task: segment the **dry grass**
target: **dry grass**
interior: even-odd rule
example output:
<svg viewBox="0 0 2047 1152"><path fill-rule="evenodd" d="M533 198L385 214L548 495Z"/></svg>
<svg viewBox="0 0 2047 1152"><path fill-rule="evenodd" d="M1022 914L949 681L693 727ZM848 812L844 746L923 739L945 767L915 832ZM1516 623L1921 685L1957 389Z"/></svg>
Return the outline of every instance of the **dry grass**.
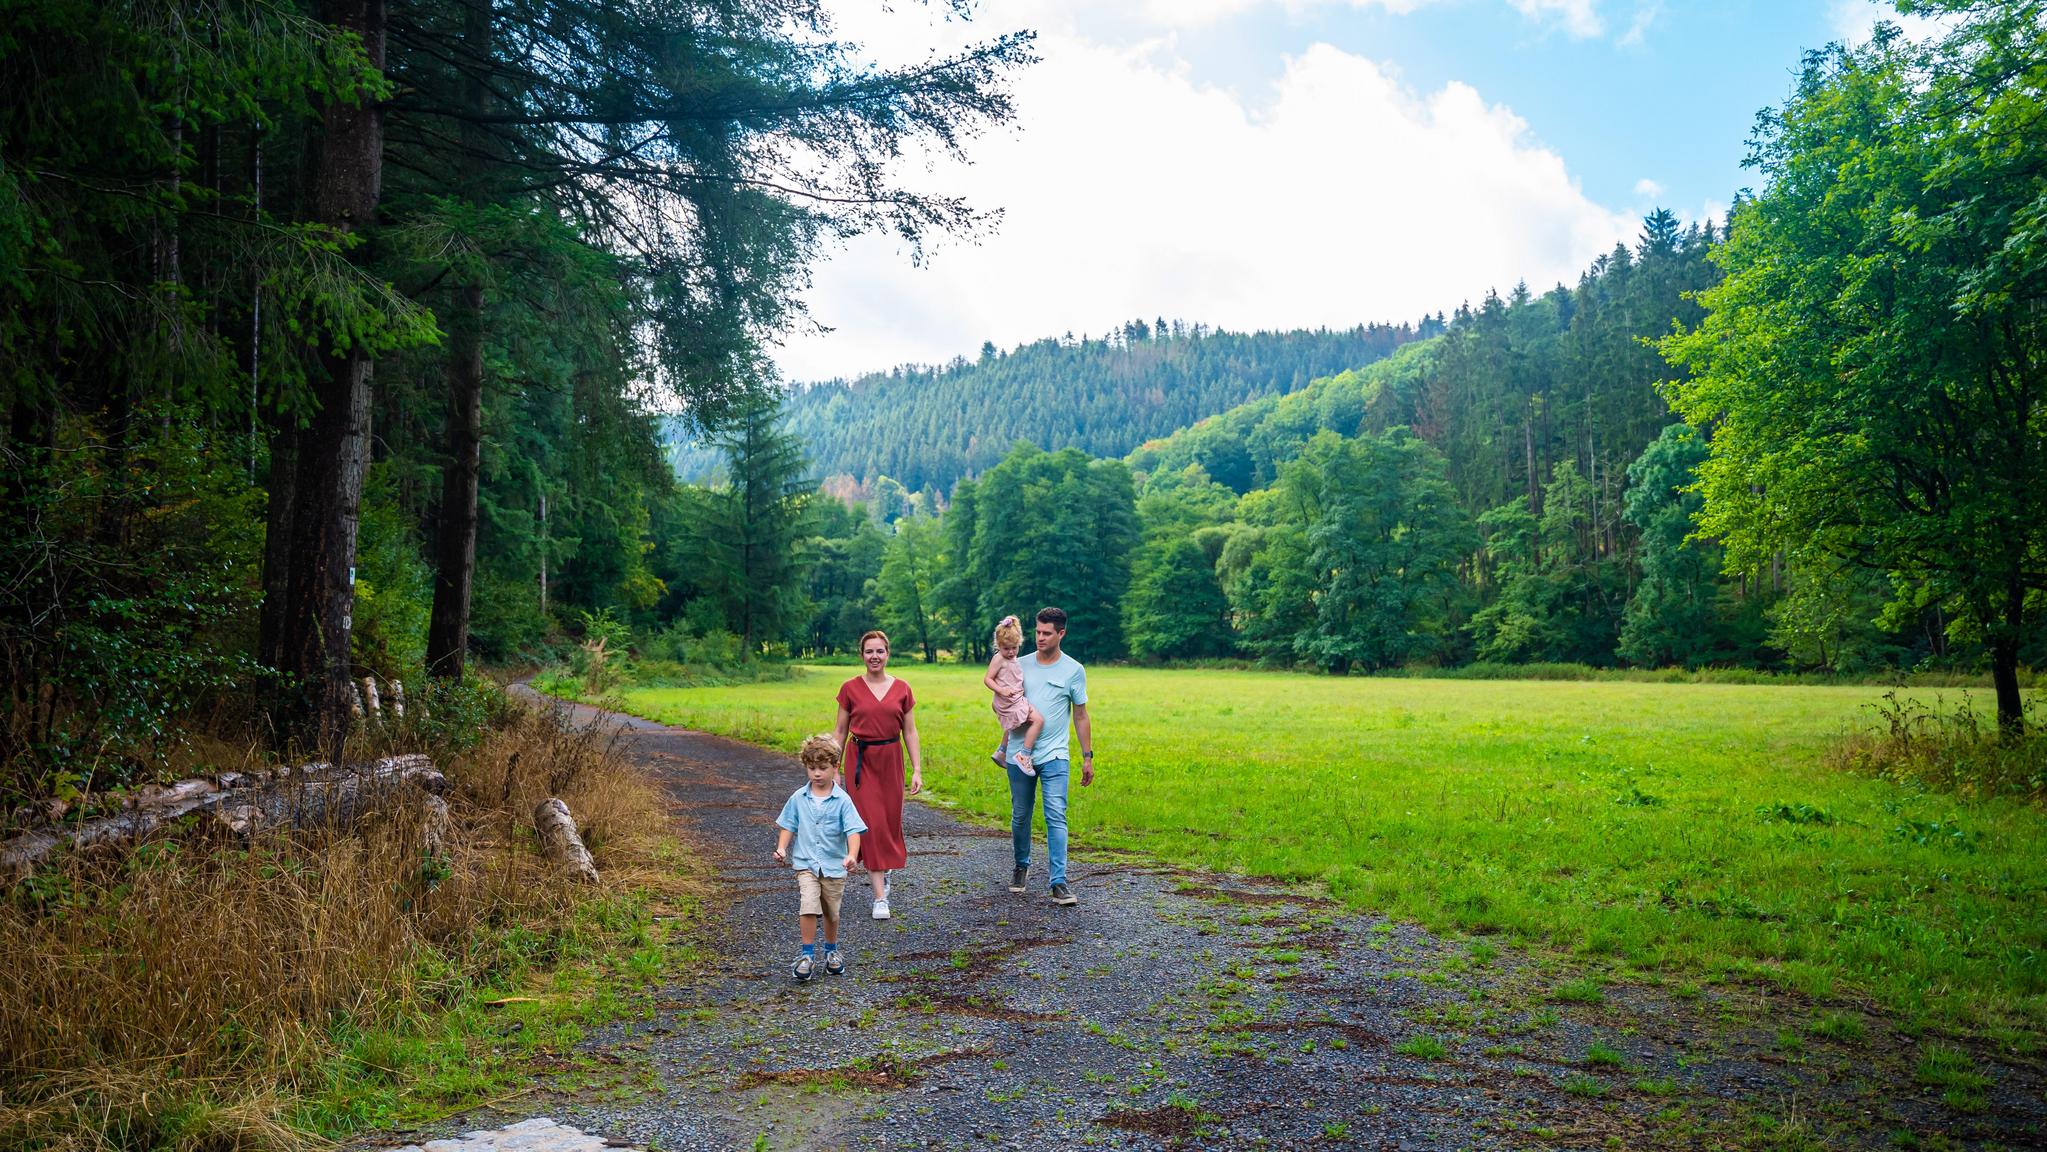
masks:
<svg viewBox="0 0 2047 1152"><path fill-rule="evenodd" d="M120 859L71 860L20 885L0 913L0 1092L0 1147L69 1149L162 1148L182 1152L303 1146L313 1140L285 1119L338 1033L444 1008L517 966L546 967L552 955L575 945L577 904L624 888L673 890L678 878L654 865L664 821L659 795L602 736L568 734L536 712L500 709L496 729L475 748L440 760L451 782L452 827L440 857L426 855L416 815L400 803L384 808L349 831L277 834L246 845L166 838ZM549 794L566 800L606 875L601 892L569 887L534 852L529 813ZM501 944L510 928L518 929L518 949Z"/></svg>

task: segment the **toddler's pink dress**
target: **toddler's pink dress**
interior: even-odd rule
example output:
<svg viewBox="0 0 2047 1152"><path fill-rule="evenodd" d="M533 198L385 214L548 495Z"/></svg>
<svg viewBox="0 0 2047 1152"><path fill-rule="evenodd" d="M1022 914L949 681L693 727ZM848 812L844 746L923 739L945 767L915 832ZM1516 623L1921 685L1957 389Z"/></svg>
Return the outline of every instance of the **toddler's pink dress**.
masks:
<svg viewBox="0 0 2047 1152"><path fill-rule="evenodd" d="M1024 682L1017 659L1006 659L1000 662L994 674L996 686L992 699L992 707L1004 731L1011 731L1026 726L1030 721L1031 707L1024 693Z"/></svg>

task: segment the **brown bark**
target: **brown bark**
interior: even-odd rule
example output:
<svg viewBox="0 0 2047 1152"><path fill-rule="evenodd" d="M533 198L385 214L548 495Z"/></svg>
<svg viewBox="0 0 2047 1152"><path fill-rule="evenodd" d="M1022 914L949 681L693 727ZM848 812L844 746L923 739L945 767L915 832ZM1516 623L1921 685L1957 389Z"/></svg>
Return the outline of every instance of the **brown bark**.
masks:
<svg viewBox="0 0 2047 1152"><path fill-rule="evenodd" d="M2014 577L2009 583L2001 628L1993 629L1991 636L1992 671L2000 731L2005 737L2014 739L2023 735L2025 730L2024 705L2018 680L2020 638L2026 634L2025 591L2023 583Z"/></svg>
<svg viewBox="0 0 2047 1152"><path fill-rule="evenodd" d="M337 350L321 333L320 365L312 383L316 411L300 435L288 578L279 647L279 670L293 677L296 689L288 722L293 737L339 762L350 716L351 685L349 649L359 507L367 451L372 361L360 345ZM371 225L380 193L383 150L383 110L374 104L333 103L325 109L313 169L310 218L343 233L354 233ZM385 52L385 6L383 0L329 0L321 14L327 23L360 36L369 63L381 69Z"/></svg>
<svg viewBox="0 0 2047 1152"><path fill-rule="evenodd" d="M456 305L448 319L449 348L447 437L449 457L443 476L433 601L426 650L428 669L433 676L458 681L463 673L468 639L477 535L483 369L482 309L484 292L480 285L467 285L456 292Z"/></svg>
<svg viewBox="0 0 2047 1152"><path fill-rule="evenodd" d="M484 292L481 269L471 268L466 282L457 290L448 321L449 349L447 376L449 390L446 441L449 459L443 474L434 592L426 650L428 673L440 679L459 680L463 673L469 630L477 536L482 394L484 383ZM469 0L464 15L464 45L473 63L464 86L464 103L476 119L464 120L460 130L465 155L463 189L473 203L484 194L490 136L477 122L491 110L489 89L482 81L482 62L491 58L492 0Z"/></svg>

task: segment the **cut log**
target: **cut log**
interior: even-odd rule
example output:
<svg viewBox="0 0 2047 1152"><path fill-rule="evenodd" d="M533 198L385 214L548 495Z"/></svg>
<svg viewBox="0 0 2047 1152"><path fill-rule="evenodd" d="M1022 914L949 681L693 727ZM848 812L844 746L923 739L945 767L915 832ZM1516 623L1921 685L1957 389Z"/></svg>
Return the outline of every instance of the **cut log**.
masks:
<svg viewBox="0 0 2047 1152"><path fill-rule="evenodd" d="M217 824L242 836L281 824L299 827L353 823L365 810L405 789L416 789L436 799L448 789L447 781L426 755L391 756L368 764L337 766L322 762L255 773L228 773L212 780L192 779L165 786L140 788L126 798L119 813L70 825L55 825L31 831L0 844L0 877L15 878L28 872L61 848L87 851L135 843L180 817L212 813Z"/></svg>
<svg viewBox="0 0 2047 1152"><path fill-rule="evenodd" d="M534 823L544 851L561 870L584 882L595 883L599 878L593 859L578 834L574 820L566 804L558 798L550 797L537 806L534 813Z"/></svg>
<svg viewBox="0 0 2047 1152"><path fill-rule="evenodd" d="M401 721L405 718L405 696L402 681L395 679L390 682L390 701L392 714L395 719Z"/></svg>
<svg viewBox="0 0 2047 1152"><path fill-rule="evenodd" d="M374 676L364 676L361 681L362 693L366 708L366 713L371 719L381 720L382 716L378 687Z"/></svg>

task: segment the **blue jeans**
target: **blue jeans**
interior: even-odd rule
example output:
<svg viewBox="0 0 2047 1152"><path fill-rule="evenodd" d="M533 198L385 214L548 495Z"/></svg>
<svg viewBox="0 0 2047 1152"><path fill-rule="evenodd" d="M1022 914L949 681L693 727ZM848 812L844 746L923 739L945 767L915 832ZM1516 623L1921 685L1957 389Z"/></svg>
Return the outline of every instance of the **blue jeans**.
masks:
<svg viewBox="0 0 2047 1152"><path fill-rule="evenodd" d="M1007 768L1012 804L1012 836L1015 865L1025 869L1030 865L1032 812L1035 794L1042 788L1050 876L1049 883L1055 885L1066 883L1068 831L1066 815L1069 783L1069 761L1062 759L1034 764L1036 776L1025 775L1012 763Z"/></svg>

